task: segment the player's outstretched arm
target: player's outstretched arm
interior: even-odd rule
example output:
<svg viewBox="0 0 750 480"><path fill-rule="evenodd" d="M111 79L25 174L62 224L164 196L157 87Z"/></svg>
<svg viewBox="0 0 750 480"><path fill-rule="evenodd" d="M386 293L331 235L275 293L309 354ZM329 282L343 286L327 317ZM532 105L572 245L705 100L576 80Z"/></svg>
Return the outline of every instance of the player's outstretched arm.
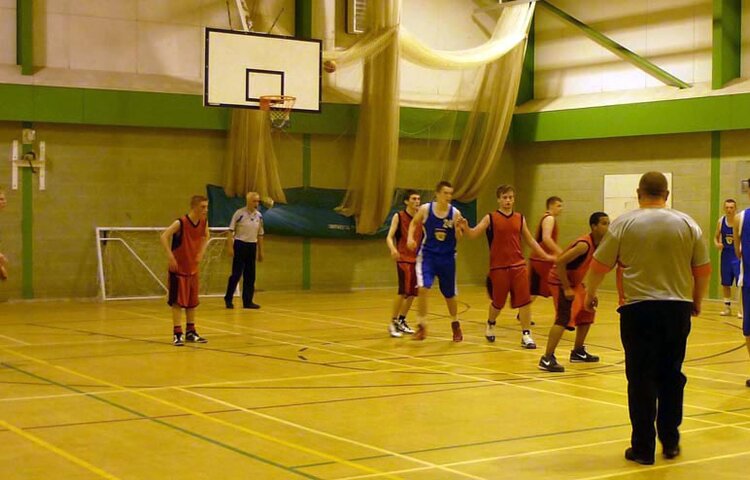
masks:
<svg viewBox="0 0 750 480"><path fill-rule="evenodd" d="M410 223L408 232L407 243L407 248L415 252L417 248L417 243L414 236L417 228L421 228L428 211L429 204L425 204L420 207Z"/></svg>
<svg viewBox="0 0 750 480"><path fill-rule="evenodd" d="M468 222L465 218L462 218L462 226L463 234L472 239L476 238L482 235L489 228L490 222L490 214L486 214L474 227L469 227Z"/></svg>
<svg viewBox="0 0 750 480"><path fill-rule="evenodd" d="M555 261L555 256L550 255L545 252L539 244L533 237L528 229L526 222L524 217L522 227L522 237L524 241L534 252L539 258L545 259L551 261Z"/></svg>

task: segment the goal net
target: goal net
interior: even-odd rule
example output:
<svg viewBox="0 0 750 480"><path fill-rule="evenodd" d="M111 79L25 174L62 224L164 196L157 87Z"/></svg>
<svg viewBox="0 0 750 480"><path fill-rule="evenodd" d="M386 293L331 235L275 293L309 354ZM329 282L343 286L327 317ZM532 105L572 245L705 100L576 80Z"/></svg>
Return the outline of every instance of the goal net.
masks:
<svg viewBox="0 0 750 480"><path fill-rule="evenodd" d="M96 227L99 284L102 300L124 300L158 298L166 297L168 262L159 237L166 228L152 227ZM227 279L231 272L231 261L225 254L227 228L210 228L210 236L207 248L200 265L200 296L224 296Z"/></svg>

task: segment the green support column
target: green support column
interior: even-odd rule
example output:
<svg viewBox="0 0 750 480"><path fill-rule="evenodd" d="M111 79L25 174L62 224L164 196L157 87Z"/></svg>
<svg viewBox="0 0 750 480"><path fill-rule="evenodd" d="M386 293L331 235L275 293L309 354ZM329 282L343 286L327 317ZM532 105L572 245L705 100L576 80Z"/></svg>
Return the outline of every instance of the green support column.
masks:
<svg viewBox="0 0 750 480"><path fill-rule="evenodd" d="M21 177L22 219L22 297L28 299L34 298L33 287L33 191L32 172L31 168L21 168ZM22 145L21 152L22 155L32 151L32 145ZM26 129L33 128L33 124L29 122L23 122L22 128Z"/></svg>
<svg viewBox="0 0 750 480"><path fill-rule="evenodd" d="M302 160L302 165L303 187L307 188L311 186L311 135L309 134L302 134L303 143ZM311 289L311 238L307 237L303 239L302 283L303 290L307 290Z"/></svg>
<svg viewBox="0 0 750 480"><path fill-rule="evenodd" d="M525 54L522 72L516 104L518 105L534 99L534 79L535 57L535 36L534 29L535 21L533 18L529 30Z"/></svg>
<svg viewBox="0 0 750 480"><path fill-rule="evenodd" d="M709 246L710 258L712 267L711 278L709 289L709 298L719 298L719 278L720 270L718 249L713 246L713 235L721 213L720 208L721 197L720 186L721 148L721 132L715 130L711 135L710 197L711 201L710 212L710 226L709 231L703 233Z"/></svg>
<svg viewBox="0 0 750 480"><path fill-rule="evenodd" d="M295 36L299 38L312 38L312 0L295 0ZM302 286L303 290L307 290L311 289L311 268L312 242L310 237L303 238L302 267ZM302 134L302 164L303 188L310 187L311 181L311 134Z"/></svg>
<svg viewBox="0 0 750 480"><path fill-rule="evenodd" d="M735 78L739 78L741 73L741 0L713 0L713 35L712 58L712 89L719 89Z"/></svg>
<svg viewBox="0 0 750 480"><path fill-rule="evenodd" d="M312 38L312 0L295 0L295 36L298 38Z"/></svg>
<svg viewBox="0 0 750 480"><path fill-rule="evenodd" d="M32 0L16 0L17 26L17 64L21 66L21 71L23 75L33 75L33 15Z"/></svg>

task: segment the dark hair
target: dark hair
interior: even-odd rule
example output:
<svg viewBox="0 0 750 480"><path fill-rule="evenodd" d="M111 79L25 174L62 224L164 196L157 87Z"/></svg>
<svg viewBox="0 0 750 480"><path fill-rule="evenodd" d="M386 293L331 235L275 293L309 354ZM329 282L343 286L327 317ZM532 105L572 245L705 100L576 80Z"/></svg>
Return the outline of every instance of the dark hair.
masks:
<svg viewBox="0 0 750 480"><path fill-rule="evenodd" d="M546 208L550 208L550 207L553 203L558 202L562 203L562 199L560 197L556 196L550 196L546 201Z"/></svg>
<svg viewBox="0 0 750 480"><path fill-rule="evenodd" d="M421 198L421 196L417 190L411 189L406 189L404 193L403 200L401 201L405 202L409 200L412 195L420 195Z"/></svg>
<svg viewBox="0 0 750 480"><path fill-rule="evenodd" d="M736 201L733 199L730 198L725 200L724 199L724 203L732 203L736 205Z"/></svg>
<svg viewBox="0 0 750 480"><path fill-rule="evenodd" d="M498 186L496 190L496 197L498 198L503 194L507 193L508 192L514 192L515 194L515 189L512 185L508 184L503 184L499 186Z"/></svg>
<svg viewBox="0 0 750 480"><path fill-rule="evenodd" d="M638 188L642 194L653 197L663 197L668 191L668 183L666 177L661 172L651 171L651 172L644 173L640 179Z"/></svg>
<svg viewBox="0 0 750 480"><path fill-rule="evenodd" d="M206 201L208 201L208 198L204 196L200 195L195 195L191 197L190 205L192 209L192 207L194 207L200 203Z"/></svg>
<svg viewBox="0 0 750 480"><path fill-rule="evenodd" d="M438 182L435 188L435 192L440 192L443 187L446 187L453 188L452 184L448 181L444 180L440 180L442 181Z"/></svg>
<svg viewBox="0 0 750 480"><path fill-rule="evenodd" d="M604 212L598 211L593 213L592 213L589 218L589 224L591 227L595 226L599 224L601 218L606 217L608 217L608 214Z"/></svg>

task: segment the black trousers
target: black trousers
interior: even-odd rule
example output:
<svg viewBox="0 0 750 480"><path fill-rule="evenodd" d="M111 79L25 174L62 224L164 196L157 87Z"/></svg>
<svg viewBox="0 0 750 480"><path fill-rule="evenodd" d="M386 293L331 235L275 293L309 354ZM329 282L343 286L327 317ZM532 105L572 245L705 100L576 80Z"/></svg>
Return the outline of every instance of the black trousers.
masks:
<svg viewBox="0 0 750 480"><path fill-rule="evenodd" d="M626 376L628 383L628 398L630 419L632 427L631 444L636 455L645 458L654 458L656 434L665 449L679 445L679 426L682 420L684 387L687 380L681 371L686 349L687 338L690 332L692 303L682 301L646 301L624 306L619 309L621 338L625 353Z"/></svg>
<svg viewBox="0 0 750 480"><path fill-rule="evenodd" d="M231 303L235 291L240 278L243 277L242 292L242 298L243 306L246 307L253 303L253 299L255 287L257 243L250 243L234 239L234 253L232 265L232 271L228 281L226 293L224 298L226 302Z"/></svg>

